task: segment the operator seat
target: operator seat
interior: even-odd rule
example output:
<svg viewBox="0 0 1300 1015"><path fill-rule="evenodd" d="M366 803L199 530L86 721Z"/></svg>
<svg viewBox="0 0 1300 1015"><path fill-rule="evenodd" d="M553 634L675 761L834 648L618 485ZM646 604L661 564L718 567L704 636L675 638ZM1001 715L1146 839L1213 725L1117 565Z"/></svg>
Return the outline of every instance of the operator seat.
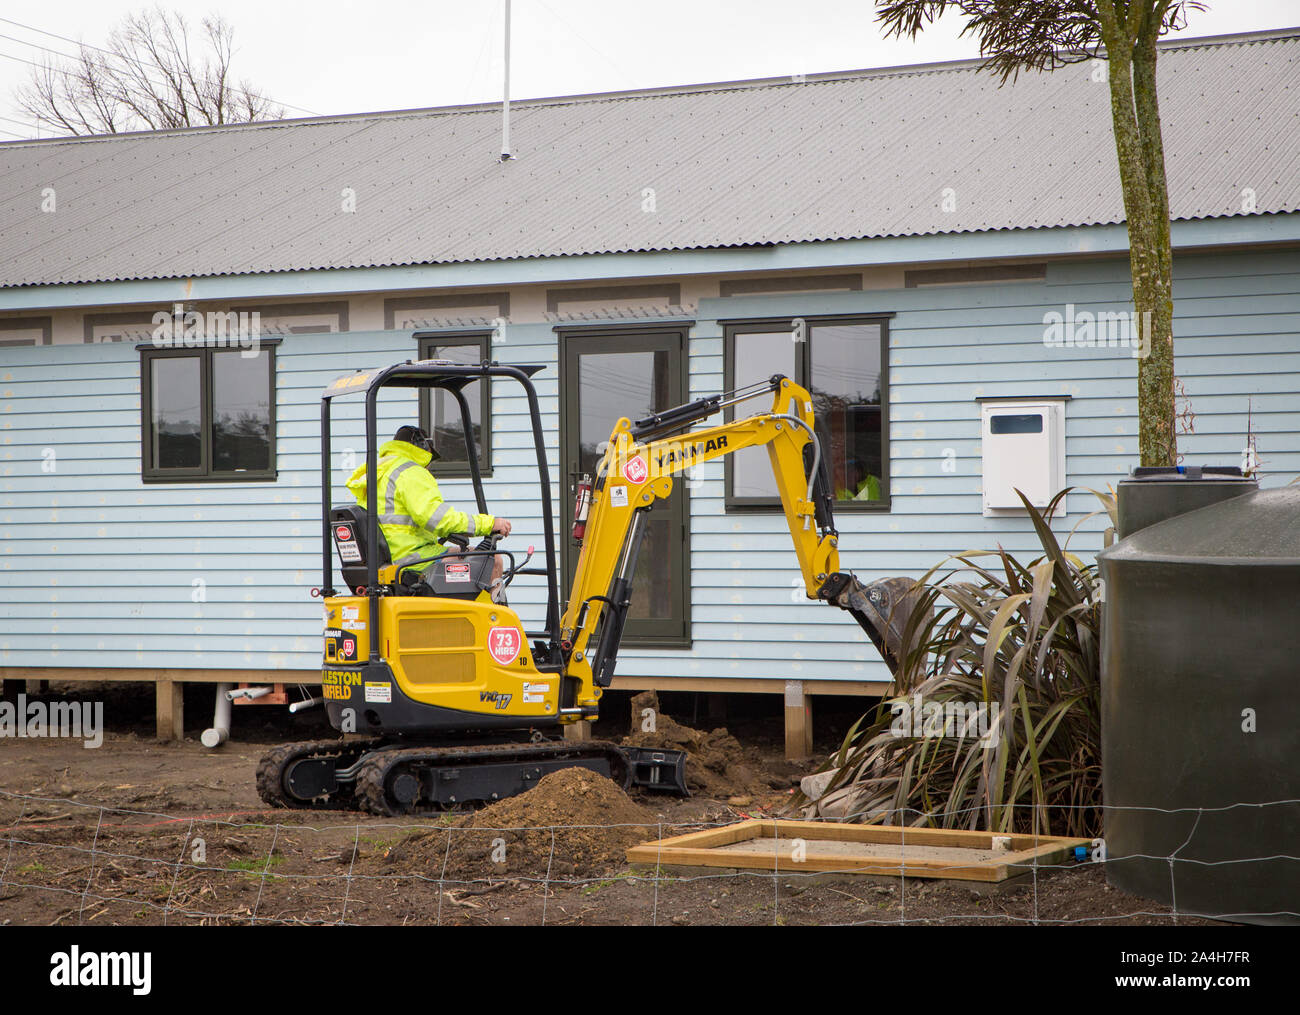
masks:
<svg viewBox="0 0 1300 1015"><path fill-rule="evenodd" d="M331 529L344 580L355 595L366 585L368 558L366 540L368 512L361 505L352 505L332 508L330 512ZM391 563L391 555L382 531L377 529L378 543L378 553L377 568Z"/></svg>
<svg viewBox="0 0 1300 1015"><path fill-rule="evenodd" d="M406 594L472 600L490 586L493 557L489 552L463 556L450 548L418 577L415 571L405 571L399 584ZM367 575L366 524L368 513L362 506L354 504L330 509L331 529L344 580L355 595L366 586ZM377 569L391 563L391 552L381 529L377 529L379 555ZM452 537L453 543L464 551L467 546L467 539ZM478 551L491 550L490 542L485 539L476 547Z"/></svg>

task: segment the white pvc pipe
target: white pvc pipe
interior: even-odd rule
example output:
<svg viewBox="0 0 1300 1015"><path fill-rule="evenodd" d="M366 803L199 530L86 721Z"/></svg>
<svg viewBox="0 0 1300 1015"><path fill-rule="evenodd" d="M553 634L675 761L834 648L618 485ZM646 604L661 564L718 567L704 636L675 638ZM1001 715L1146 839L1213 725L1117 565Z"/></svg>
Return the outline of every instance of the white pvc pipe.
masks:
<svg viewBox="0 0 1300 1015"><path fill-rule="evenodd" d="M260 687L256 688L240 688L226 691L225 696L227 700L232 702L237 699L244 698L251 701L271 693L272 688L266 687Z"/></svg>
<svg viewBox="0 0 1300 1015"><path fill-rule="evenodd" d="M232 684L224 683L218 685L216 690L213 725L201 734L201 743L207 748L215 748L226 742L229 736L229 732L231 713L231 700L229 696Z"/></svg>
<svg viewBox="0 0 1300 1015"><path fill-rule="evenodd" d="M320 704L320 698L311 697L289 704L289 713L295 713Z"/></svg>

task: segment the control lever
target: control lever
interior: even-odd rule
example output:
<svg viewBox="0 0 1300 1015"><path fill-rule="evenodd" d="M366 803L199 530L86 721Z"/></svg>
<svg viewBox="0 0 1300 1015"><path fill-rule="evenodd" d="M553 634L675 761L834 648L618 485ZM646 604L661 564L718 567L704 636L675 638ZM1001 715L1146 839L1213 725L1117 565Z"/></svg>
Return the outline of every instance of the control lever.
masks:
<svg viewBox="0 0 1300 1015"><path fill-rule="evenodd" d="M526 557L520 563L504 571L501 577L490 586L490 591L494 593L497 588L506 586L511 582L516 573L528 564L535 552L535 547L531 545L527 549Z"/></svg>

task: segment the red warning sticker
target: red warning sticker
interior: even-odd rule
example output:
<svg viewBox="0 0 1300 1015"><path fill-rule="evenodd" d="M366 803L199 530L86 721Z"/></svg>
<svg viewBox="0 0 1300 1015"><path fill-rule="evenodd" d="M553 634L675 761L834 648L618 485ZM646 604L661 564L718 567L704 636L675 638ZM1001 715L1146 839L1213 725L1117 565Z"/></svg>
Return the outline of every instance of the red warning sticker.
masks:
<svg viewBox="0 0 1300 1015"><path fill-rule="evenodd" d="M488 651L497 663L503 665L509 665L517 659L521 650L522 640L520 631L514 627L499 626L490 628L488 639Z"/></svg>
<svg viewBox="0 0 1300 1015"><path fill-rule="evenodd" d="M335 534L336 545L341 561L345 564L355 564L360 563L362 559L359 545L356 540L351 525L336 525Z"/></svg>
<svg viewBox="0 0 1300 1015"><path fill-rule="evenodd" d="M633 483L640 484L647 478L648 470L645 459L641 455L636 455L627 461L624 466L623 473L626 479Z"/></svg>

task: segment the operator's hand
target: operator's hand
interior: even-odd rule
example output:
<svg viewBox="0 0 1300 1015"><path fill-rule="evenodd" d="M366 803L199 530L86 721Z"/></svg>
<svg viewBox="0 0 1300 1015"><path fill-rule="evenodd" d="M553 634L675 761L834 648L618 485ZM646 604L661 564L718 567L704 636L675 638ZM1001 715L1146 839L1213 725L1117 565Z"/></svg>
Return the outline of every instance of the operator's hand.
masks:
<svg viewBox="0 0 1300 1015"><path fill-rule="evenodd" d="M504 537L509 535L512 529L512 523L508 520L501 518L496 518L492 530L492 534L498 534Z"/></svg>

